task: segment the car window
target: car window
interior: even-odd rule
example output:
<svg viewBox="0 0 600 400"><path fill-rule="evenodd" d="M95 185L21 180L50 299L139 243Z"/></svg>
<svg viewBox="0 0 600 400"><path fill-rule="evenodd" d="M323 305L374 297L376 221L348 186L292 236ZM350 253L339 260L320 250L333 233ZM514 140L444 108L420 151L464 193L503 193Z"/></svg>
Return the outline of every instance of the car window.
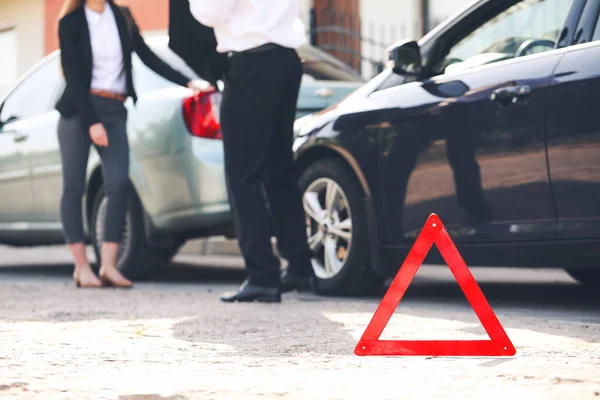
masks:
<svg viewBox="0 0 600 400"><path fill-rule="evenodd" d="M18 55L17 36L16 29L2 30L0 27L0 49L2 49L2 54L3 60L0 64L0 95L3 95L5 90L18 78Z"/></svg>
<svg viewBox="0 0 600 400"><path fill-rule="evenodd" d="M518 57L552 50L555 45L574 0L523 0L486 21L449 49L443 59L434 66L432 74L437 75Z"/></svg>
<svg viewBox="0 0 600 400"><path fill-rule="evenodd" d="M60 60L58 56L53 56L38 67L28 76L9 94L4 103L0 115L0 121L6 121L11 118L15 118L19 119L32 117L43 114L53 109L56 96L56 92L61 75Z"/></svg>
<svg viewBox="0 0 600 400"><path fill-rule="evenodd" d="M592 41L596 41L600 40L600 16L599 16L592 39Z"/></svg>

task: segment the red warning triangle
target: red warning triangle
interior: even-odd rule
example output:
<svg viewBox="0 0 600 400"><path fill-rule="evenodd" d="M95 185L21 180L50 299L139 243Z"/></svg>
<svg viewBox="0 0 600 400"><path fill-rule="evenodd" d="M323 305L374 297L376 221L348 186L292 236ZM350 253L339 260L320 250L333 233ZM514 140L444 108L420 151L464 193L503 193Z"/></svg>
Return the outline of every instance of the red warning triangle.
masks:
<svg viewBox="0 0 600 400"><path fill-rule="evenodd" d="M516 354L515 349L499 321L442 223L441 219L435 214L431 214L398 273L392 282L355 349L355 354L361 356L512 356ZM429 251L435 243L473 309L491 340L378 340Z"/></svg>

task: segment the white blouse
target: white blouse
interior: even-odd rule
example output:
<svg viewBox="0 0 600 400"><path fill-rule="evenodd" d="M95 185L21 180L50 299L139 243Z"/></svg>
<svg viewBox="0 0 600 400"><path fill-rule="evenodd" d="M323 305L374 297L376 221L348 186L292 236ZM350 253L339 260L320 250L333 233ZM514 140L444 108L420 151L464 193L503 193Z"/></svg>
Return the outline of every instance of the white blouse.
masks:
<svg viewBox="0 0 600 400"><path fill-rule="evenodd" d="M91 88L98 90L105 90L115 93L126 94L126 80L121 42L117 25L113 11L109 4L105 4L104 12L100 14L85 6L85 11L90 34L90 38L92 51L93 65Z"/></svg>

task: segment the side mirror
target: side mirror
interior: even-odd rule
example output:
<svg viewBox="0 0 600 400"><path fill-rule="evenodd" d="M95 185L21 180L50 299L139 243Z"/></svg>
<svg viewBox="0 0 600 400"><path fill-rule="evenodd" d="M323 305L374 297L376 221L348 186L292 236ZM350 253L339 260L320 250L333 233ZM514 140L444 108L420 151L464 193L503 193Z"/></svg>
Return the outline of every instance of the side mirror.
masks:
<svg viewBox="0 0 600 400"><path fill-rule="evenodd" d="M420 48L417 42L413 41L402 41L396 43L388 48L389 59L388 66L392 69L394 73L401 75L420 76L423 71Z"/></svg>

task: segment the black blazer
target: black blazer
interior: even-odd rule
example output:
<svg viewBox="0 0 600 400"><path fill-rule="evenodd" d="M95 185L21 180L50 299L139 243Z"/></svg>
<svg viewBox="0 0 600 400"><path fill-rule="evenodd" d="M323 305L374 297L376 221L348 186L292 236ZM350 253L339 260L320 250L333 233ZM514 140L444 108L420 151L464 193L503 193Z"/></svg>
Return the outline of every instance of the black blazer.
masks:
<svg viewBox="0 0 600 400"><path fill-rule="evenodd" d="M222 80L227 63L227 55L216 52L217 42L213 29L203 25L194 18L190 10L189 0L169 0L169 48L185 61L196 74L212 84L216 89L218 80Z"/></svg>
<svg viewBox="0 0 600 400"><path fill-rule="evenodd" d="M68 118L79 115L87 128L100 121L92 105L90 93L93 63L90 36L84 7L80 6L73 12L67 15L59 21L59 40L61 52L61 63L66 82L65 90L56 105L56 109L64 116ZM127 89L126 95L132 97L135 104L137 97L133 84L131 55L134 50L143 62L156 73L173 82L184 87L191 80L175 70L153 53L144 41L129 9L125 7L118 7L110 0L109 3L114 13L122 46Z"/></svg>

